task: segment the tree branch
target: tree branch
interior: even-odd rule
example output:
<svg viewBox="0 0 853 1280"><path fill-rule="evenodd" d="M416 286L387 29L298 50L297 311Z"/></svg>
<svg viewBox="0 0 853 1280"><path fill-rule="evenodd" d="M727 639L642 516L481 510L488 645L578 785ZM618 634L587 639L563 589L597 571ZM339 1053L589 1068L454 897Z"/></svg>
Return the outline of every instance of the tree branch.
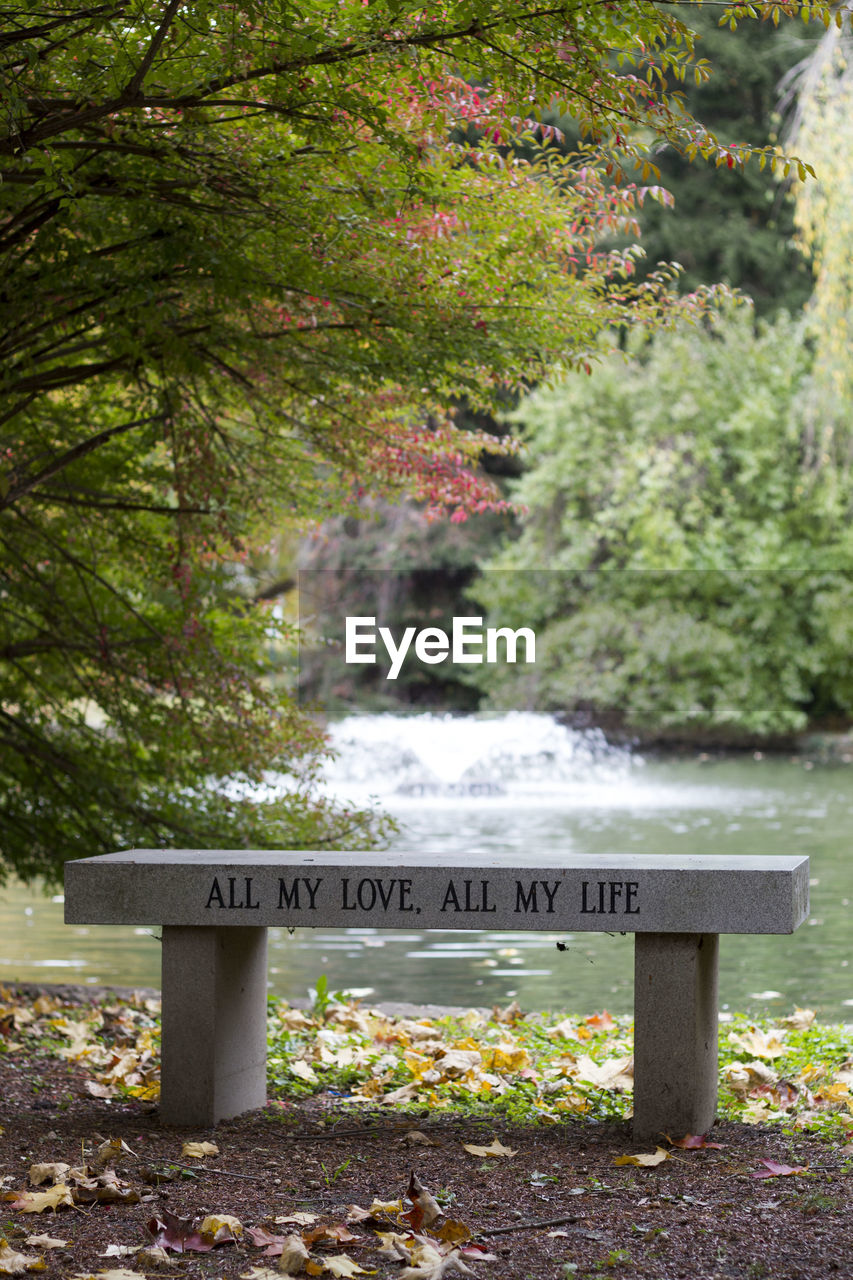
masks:
<svg viewBox="0 0 853 1280"><path fill-rule="evenodd" d="M12 483L4 496L0 500L0 511L11 506L46 480L50 479L71 464L88 455L111 439L134 429L163 419L164 414L156 414L129 422L103 431L74 446L54 459L39 471Z"/></svg>
<svg viewBox="0 0 853 1280"><path fill-rule="evenodd" d="M138 95L145 77L153 62L183 1L184 0L169 0L162 22L153 37L139 67L122 92L122 98L133 99Z"/></svg>

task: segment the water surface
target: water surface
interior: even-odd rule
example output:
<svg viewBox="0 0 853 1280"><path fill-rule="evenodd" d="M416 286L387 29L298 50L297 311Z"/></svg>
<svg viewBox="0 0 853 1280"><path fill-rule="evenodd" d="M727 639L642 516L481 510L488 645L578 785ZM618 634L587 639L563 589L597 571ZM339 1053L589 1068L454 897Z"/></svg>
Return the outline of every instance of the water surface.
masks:
<svg viewBox="0 0 853 1280"><path fill-rule="evenodd" d="M853 830L853 767L779 758L684 759L657 763L608 746L600 734L567 731L548 717L514 713L497 719L371 716L353 717L332 728L340 757L329 770L327 786L337 795L360 804L374 798L401 823L394 849L500 854L512 865L554 854L651 853L806 854L811 860L811 912L808 922L790 937L725 936L721 939L720 996L722 1007L786 1013L796 1005L812 1007L827 1021L853 1019L851 834ZM276 992L289 998L303 996L322 973L333 990L354 987L370 993L370 999L489 1005L517 998L522 1006L629 1012L633 1003L632 938L619 936L439 931L270 930L270 982ZM64 926L61 903L17 887L0 894L0 979L159 985L159 949L152 929Z"/></svg>

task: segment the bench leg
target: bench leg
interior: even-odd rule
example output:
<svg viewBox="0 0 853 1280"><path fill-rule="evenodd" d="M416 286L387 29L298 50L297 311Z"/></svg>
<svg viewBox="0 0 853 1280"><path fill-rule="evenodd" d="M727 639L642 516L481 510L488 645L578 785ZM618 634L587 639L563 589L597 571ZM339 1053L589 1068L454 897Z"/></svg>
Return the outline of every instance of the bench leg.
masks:
<svg viewBox="0 0 853 1280"><path fill-rule="evenodd" d="M261 927L167 927L162 928L162 1057L160 1116L164 1123L204 1127L266 1104L266 1008L267 1000L266 929Z"/></svg>
<svg viewBox="0 0 853 1280"><path fill-rule="evenodd" d="M716 1116L718 1074L717 1007L718 934L636 933L635 938L635 990L634 1139L639 1142L655 1141L665 1132L674 1137L707 1133Z"/></svg>

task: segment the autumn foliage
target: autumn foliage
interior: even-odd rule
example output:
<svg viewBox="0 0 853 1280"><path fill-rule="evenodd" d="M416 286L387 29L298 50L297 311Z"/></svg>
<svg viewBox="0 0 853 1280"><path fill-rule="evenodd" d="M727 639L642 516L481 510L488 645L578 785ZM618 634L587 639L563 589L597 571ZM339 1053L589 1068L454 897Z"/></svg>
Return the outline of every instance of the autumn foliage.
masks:
<svg viewBox="0 0 853 1280"><path fill-rule="evenodd" d="M53 874L63 859L132 843L194 845L368 842L376 835L370 816L337 814L312 796L318 733L263 681L269 632L246 555L274 527L308 521L348 503L361 487L411 494L458 519L497 500L470 466L492 441L457 429L447 407L463 394L475 408L542 377L556 360L583 368L611 325L659 326L684 309L700 314L712 296L670 300L671 266L633 282L635 211L645 198L665 201L653 155L662 144L728 169L748 157L689 119L674 91L683 77L709 74L694 52L687 5L459 1L429 7L402 1L286 4L118 0L70 4L7 4L0 44L0 419L3 623L0 633L0 848L5 868ZM287 800L261 807L209 783L230 774L256 782L271 767L294 779ZM549 99L578 119L583 141L576 154L560 157L538 115ZM721 8L721 19L788 17L804 10L829 22L829 5L790 3ZM605 234L629 247L604 251Z"/></svg>

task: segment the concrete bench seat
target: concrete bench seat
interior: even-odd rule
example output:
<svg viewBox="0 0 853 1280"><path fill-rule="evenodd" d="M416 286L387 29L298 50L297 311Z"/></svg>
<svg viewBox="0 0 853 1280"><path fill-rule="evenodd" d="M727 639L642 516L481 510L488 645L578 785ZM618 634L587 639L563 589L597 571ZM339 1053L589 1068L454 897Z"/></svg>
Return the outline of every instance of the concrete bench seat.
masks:
<svg viewBox="0 0 853 1280"><path fill-rule="evenodd" d="M634 1138L707 1132L715 1117L717 1097L717 982L719 934L792 934L808 915L808 857L761 856L549 856L536 865L510 866L498 856L367 852L135 850L68 862L65 869L65 919L67 924L162 925L162 1036L161 1119L167 1123L202 1127L266 1104L266 931L268 927L352 927L633 933L635 937L635 993Z"/></svg>

